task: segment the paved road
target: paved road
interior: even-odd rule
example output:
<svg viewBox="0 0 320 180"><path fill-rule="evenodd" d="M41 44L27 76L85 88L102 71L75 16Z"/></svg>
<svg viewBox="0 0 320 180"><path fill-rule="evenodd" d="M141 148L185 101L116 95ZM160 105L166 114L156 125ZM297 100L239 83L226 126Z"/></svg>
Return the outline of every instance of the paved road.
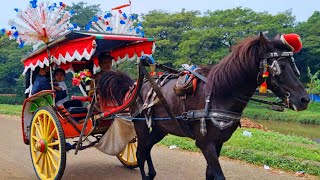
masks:
<svg viewBox="0 0 320 180"><path fill-rule="evenodd" d="M29 147L23 144L21 134L21 125L19 117L13 116L0 115L0 180L5 179L20 179L27 180L36 179L31 162L29 151ZM140 174L138 169L130 170L123 167L116 157L106 155L93 148L81 152L76 156L72 152L67 155L67 164L63 179L70 180L80 180L84 179L97 180L107 179L124 180L140 180ZM157 175L156 179L160 179L173 180L177 179L190 180L205 179L205 161L202 155L197 153L192 153L175 150L170 150L165 147L155 147L152 154L154 158L154 163L157 170ZM227 179L254 179L261 180L265 179L270 180L283 180L302 179L289 174L271 172L267 171L262 168L257 167L240 162L222 158L221 160L223 169Z"/></svg>

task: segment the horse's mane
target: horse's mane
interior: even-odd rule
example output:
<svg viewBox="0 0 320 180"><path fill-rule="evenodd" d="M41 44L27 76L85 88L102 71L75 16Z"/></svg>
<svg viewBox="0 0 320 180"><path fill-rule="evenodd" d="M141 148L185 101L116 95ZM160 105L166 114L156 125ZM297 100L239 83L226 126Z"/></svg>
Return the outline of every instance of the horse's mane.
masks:
<svg viewBox="0 0 320 180"><path fill-rule="evenodd" d="M244 40L237 45L232 48L232 52L224 58L217 64L212 67L207 77L208 82L204 87L206 94L212 93L212 96L223 96L230 93L234 91L249 78L251 78L252 74L258 71L259 62L259 58L263 55L264 49L260 45L259 41L259 37L252 37Z"/></svg>
<svg viewBox="0 0 320 180"><path fill-rule="evenodd" d="M109 71L109 72L104 73L101 77L99 81L99 87L101 102L103 104L107 104L111 105L118 106L122 105L126 94L130 88L134 83L134 80L124 73L120 72Z"/></svg>

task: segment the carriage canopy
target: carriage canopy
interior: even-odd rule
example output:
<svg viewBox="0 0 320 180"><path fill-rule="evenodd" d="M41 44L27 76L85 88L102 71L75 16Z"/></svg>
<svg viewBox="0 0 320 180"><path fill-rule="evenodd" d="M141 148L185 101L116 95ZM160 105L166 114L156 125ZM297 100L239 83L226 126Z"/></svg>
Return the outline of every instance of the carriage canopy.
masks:
<svg viewBox="0 0 320 180"><path fill-rule="evenodd" d="M70 64L75 61L87 60L93 60L95 68L98 66L97 57L101 52L109 52L113 58L114 63L119 63L125 60L132 60L143 55L152 55L155 49L154 38L146 38L134 36L122 35L117 35L113 34L92 32L82 31L71 31L52 42L48 44L48 46L42 48L33 53L27 58L22 60L25 68L24 71L25 74L28 70L34 71L36 67L41 67L48 66L50 63L48 55L50 55L52 62L58 65L67 70L71 67Z"/></svg>

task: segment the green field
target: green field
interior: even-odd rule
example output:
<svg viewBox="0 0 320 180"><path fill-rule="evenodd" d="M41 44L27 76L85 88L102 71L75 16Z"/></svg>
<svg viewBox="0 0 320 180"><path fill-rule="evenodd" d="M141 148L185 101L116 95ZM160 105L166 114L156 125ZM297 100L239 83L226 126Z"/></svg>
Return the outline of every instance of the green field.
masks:
<svg viewBox="0 0 320 180"><path fill-rule="evenodd" d="M15 115L19 115L17 116L21 115L22 109L22 105L12 105L4 104L0 104L0 114Z"/></svg>
<svg viewBox="0 0 320 180"><path fill-rule="evenodd" d="M303 171L309 174L320 176L320 145L312 141L305 138L289 135L284 135L274 132L265 132L260 130L243 128L237 130L229 141L224 144L222 151L222 155L233 159L243 160L249 163L255 164L260 166L265 164L273 168L296 172L297 171ZM195 145L193 140L169 135L159 143L166 146L175 145L182 149L190 151L201 152ZM248 137L241 135L244 130L252 132L253 137Z"/></svg>
<svg viewBox="0 0 320 180"><path fill-rule="evenodd" d="M302 123L311 124L320 124L320 103L316 103L314 102L309 104L308 109L304 111L298 112L291 110L286 109L284 112L279 112L268 109L270 106L254 102L250 102L244 111L243 116L249 118L253 119L268 120L285 121L289 122L289 121Z"/></svg>

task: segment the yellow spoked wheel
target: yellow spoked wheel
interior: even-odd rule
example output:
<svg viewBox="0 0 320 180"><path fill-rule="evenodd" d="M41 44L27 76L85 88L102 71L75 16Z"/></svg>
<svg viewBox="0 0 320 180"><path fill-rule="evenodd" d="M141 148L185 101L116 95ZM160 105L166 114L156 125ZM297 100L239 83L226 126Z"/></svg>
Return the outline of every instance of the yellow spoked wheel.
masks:
<svg viewBox="0 0 320 180"><path fill-rule="evenodd" d="M130 141L126 147L117 157L124 166L131 169L136 168L138 167L137 156L136 158L137 142L138 144L137 139L138 138L134 138L134 139Z"/></svg>
<svg viewBox="0 0 320 180"><path fill-rule="evenodd" d="M61 128L60 122L55 113L50 107L44 107L37 110L34 115L31 123L30 138L30 151L34 169L39 179L44 180L52 180L61 179L62 175L63 175L66 163L66 151L65 144L66 144L62 127Z"/></svg>

